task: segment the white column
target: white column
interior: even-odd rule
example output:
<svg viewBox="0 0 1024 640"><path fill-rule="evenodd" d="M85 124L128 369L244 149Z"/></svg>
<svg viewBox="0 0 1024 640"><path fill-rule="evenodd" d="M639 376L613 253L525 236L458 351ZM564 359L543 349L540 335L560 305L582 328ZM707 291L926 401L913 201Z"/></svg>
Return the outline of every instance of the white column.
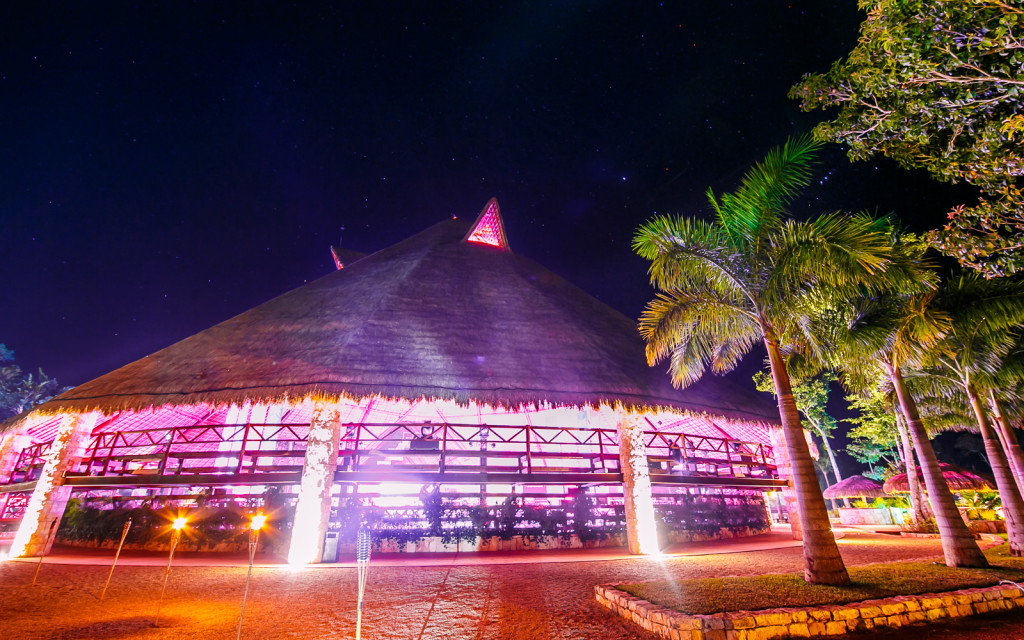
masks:
<svg viewBox="0 0 1024 640"><path fill-rule="evenodd" d="M59 521L63 514L72 489L64 485L64 473L71 464L82 456L81 449L96 424L99 414L64 414L49 450L43 456L44 466L30 497L24 516L14 537L10 553L11 557L36 556L48 553L47 540L51 525L55 521Z"/></svg>
<svg viewBox="0 0 1024 640"><path fill-rule="evenodd" d="M780 479L787 481L787 485L781 488L783 506L786 510L791 528L793 539L802 540L802 528L794 485L792 466L789 458L783 428L772 427L768 429L773 451L773 457Z"/></svg>
<svg viewBox="0 0 1024 640"><path fill-rule="evenodd" d="M623 410L618 411L617 430L620 442L619 456L623 479L623 486L627 532L627 545L630 553L647 555L660 553L658 542L647 451L643 435L645 423L642 415Z"/></svg>
<svg viewBox="0 0 1024 640"><path fill-rule="evenodd" d="M299 565L319 563L322 558L332 499L331 494L336 467L340 435L340 412L338 404L319 401L315 404L308 438L296 507L288 556L289 565Z"/></svg>

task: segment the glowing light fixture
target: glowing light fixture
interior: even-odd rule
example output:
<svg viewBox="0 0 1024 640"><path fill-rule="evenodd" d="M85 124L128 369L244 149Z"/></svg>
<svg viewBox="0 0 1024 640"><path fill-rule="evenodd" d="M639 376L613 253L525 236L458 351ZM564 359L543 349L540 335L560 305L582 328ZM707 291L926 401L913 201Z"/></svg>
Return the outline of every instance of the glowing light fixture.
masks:
<svg viewBox="0 0 1024 640"><path fill-rule="evenodd" d="M184 517L176 517L171 526L174 531L180 532L187 524L187 519Z"/></svg>
<svg viewBox="0 0 1024 640"><path fill-rule="evenodd" d="M254 531L258 531L263 528L266 522L267 516L263 514L257 514L252 517L250 524L250 529Z"/></svg>
<svg viewBox="0 0 1024 640"><path fill-rule="evenodd" d="M500 210L496 199L492 198L485 206L464 241L479 244L488 245L508 251L509 247L500 215Z"/></svg>

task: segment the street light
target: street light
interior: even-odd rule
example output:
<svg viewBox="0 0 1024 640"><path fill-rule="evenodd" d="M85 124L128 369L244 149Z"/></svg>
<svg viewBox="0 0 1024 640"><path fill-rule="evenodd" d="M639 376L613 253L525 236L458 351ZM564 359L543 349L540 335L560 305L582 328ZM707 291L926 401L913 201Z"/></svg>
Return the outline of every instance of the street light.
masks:
<svg viewBox="0 0 1024 640"><path fill-rule="evenodd" d="M156 616L153 626L158 626L160 614L174 554L181 537L181 533L187 524L187 518L178 516L180 517L175 518L171 526L172 530L171 542L168 562Z"/></svg>
<svg viewBox="0 0 1024 640"><path fill-rule="evenodd" d="M247 596L254 560L255 553L258 546L260 533L267 520L267 516L263 514L256 514L251 519L249 527L249 566L246 580L241 609L236 636L236 640L240 639L242 624Z"/></svg>

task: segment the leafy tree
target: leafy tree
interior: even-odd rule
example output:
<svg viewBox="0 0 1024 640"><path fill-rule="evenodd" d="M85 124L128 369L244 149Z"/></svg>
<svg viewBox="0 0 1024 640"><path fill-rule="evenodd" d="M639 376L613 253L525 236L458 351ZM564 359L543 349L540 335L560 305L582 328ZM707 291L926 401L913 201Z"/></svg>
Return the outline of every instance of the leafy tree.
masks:
<svg viewBox="0 0 1024 640"><path fill-rule="evenodd" d="M955 207L946 226L931 236L935 245L967 266L979 269L989 277L1024 270L1024 198L1021 193L1022 158L1020 153L1024 122L1018 103L1024 87L1024 10L1019 3L997 0L860 0L859 6L869 13L861 26L859 42L845 60L835 62L827 73L806 75L790 92L790 97L800 101L802 110L839 108L834 118L815 127L816 139L848 144L850 159L861 160L880 153L895 160L905 168L924 168L940 181L971 183L984 192L977 207Z"/></svg>
<svg viewBox="0 0 1024 640"><path fill-rule="evenodd" d="M48 377L40 368L36 375L24 373L14 360L14 352L0 342L0 420L4 420L36 406L67 389L69 387L60 387L56 380Z"/></svg>
<svg viewBox="0 0 1024 640"><path fill-rule="evenodd" d="M790 218L785 209L809 181L817 144L800 138L770 152L766 158L748 171L735 192L718 196L708 191L708 200L715 213L714 223L680 216L657 216L637 230L633 246L640 256L651 261L651 282L660 292L643 313L640 324L651 364L668 359L674 385L685 387L699 379L709 366L715 374L729 372L758 341L765 344L779 405L782 426L791 463L804 544L805 578L809 583L846 584L850 581L830 528L827 513L794 400L782 350L799 331L801 302L819 289L860 286L896 276L886 270L890 263L887 223L864 215L827 214L803 223Z"/></svg>
<svg viewBox="0 0 1024 640"><path fill-rule="evenodd" d="M895 415L892 410L892 403L884 394L876 391L867 396L856 394L849 394L846 398L850 408L858 413L854 416L845 420L855 426L846 433L851 442L846 447L847 452L859 462L869 464L869 471L862 475L881 481L891 474L890 469L897 469L902 461L898 451L898 433Z"/></svg>

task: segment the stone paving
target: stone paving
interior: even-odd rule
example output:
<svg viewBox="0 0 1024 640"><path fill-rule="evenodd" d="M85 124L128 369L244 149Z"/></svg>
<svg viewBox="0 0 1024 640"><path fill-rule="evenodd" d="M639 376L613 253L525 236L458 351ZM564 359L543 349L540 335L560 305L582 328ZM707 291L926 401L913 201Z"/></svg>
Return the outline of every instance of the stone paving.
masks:
<svg viewBox="0 0 1024 640"><path fill-rule="evenodd" d="M434 639L465 638L483 640L527 639L602 640L648 639L655 637L597 605L593 593L595 584L679 577L746 575L799 570L803 564L800 547L785 547L725 554L671 556L664 558L593 559L587 562L541 562L510 564L469 564L371 566L368 582L362 638L372 639ZM37 587L29 587L36 565L30 561L0 563L0 627L3 637L30 639L115 638L234 638L245 577L245 567L178 566L172 570L159 628L153 626L164 568L156 564L118 566L105 601L97 600L109 567L103 564L43 564ZM248 638L354 638L356 570L346 567L307 569L293 572L279 566L255 569L241 636ZM840 540L840 549L849 565L937 556L941 550L937 540L853 533ZM990 631L987 640L1001 637Z"/></svg>

